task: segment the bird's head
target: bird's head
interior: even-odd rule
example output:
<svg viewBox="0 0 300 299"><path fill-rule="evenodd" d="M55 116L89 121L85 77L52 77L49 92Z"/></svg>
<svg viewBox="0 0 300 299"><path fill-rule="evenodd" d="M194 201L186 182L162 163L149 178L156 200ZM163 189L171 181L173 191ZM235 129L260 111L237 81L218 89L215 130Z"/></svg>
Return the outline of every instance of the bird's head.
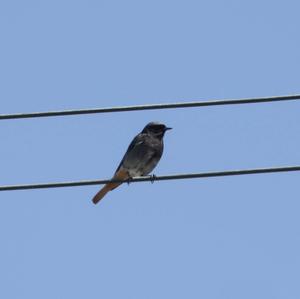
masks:
<svg viewBox="0 0 300 299"><path fill-rule="evenodd" d="M143 133L149 133L154 135L158 137L163 137L164 135L167 130L171 130L173 128L168 127L165 125L161 123L157 122L149 122L144 128L142 132Z"/></svg>

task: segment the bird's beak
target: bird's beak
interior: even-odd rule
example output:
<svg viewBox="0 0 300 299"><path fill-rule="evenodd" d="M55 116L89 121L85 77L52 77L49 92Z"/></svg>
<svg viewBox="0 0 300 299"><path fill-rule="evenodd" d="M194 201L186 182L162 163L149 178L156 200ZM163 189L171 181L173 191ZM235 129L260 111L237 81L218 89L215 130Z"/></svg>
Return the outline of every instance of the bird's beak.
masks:
<svg viewBox="0 0 300 299"><path fill-rule="evenodd" d="M167 127L166 126L165 131L173 129L171 127Z"/></svg>

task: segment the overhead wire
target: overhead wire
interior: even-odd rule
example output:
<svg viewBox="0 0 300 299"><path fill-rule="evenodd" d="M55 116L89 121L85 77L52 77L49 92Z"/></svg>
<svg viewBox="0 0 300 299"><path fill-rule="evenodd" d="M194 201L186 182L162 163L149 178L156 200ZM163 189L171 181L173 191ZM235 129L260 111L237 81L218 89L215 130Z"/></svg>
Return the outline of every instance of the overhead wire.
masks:
<svg viewBox="0 0 300 299"><path fill-rule="evenodd" d="M62 116L81 115L103 113L122 112L135 111L148 110L171 109L180 108L203 107L213 106L232 105L263 103L275 102L300 100L300 94L296 94L294 95L288 95L268 97L249 98L239 99L210 100L205 101L185 102L172 103L152 104L145 105L125 106L116 107L100 108L83 109L71 110L51 111L43 112L19 113L13 114L0 114L0 120L34 118L49 117Z"/></svg>
<svg viewBox="0 0 300 299"><path fill-rule="evenodd" d="M109 182L120 182L127 183L142 182L151 181L149 182L172 180L188 179L201 178L208 178L217 177L234 176L256 174L278 173L293 172L300 171L300 166L286 166L284 167L258 168L237 170L219 171L210 172L190 173L169 175L155 176L151 176L135 177L129 180L124 181L120 180L111 180L107 179L99 180L87 180L83 181L63 182L46 183L36 184L14 185L0 186L0 191L26 190L31 189L47 189L52 188L71 187L93 185L98 185L105 184Z"/></svg>

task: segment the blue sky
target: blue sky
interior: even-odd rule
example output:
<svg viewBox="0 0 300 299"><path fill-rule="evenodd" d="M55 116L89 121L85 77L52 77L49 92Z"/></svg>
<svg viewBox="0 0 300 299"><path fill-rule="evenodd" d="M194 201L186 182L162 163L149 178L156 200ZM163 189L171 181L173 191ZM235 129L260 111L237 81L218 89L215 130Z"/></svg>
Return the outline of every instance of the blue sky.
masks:
<svg viewBox="0 0 300 299"><path fill-rule="evenodd" d="M197 298L220 299L276 298L295 299L300 297L300 264L299 173L264 175L134 184L122 186L112 192L97 206L90 203L99 186L44 190L1 192L0 225L0 296L7 299L64 298ZM201 100L267 96L299 93L300 27L299 1L166 1L97 1L93 0L11 1L1 0L0 5L0 83L1 113L10 113ZM175 128L166 135L164 156L155 170L156 175L176 173L293 165L300 164L299 115L300 102L122 113L56 118L0 121L1 185L106 178L111 177L132 138L150 121L157 120Z"/></svg>

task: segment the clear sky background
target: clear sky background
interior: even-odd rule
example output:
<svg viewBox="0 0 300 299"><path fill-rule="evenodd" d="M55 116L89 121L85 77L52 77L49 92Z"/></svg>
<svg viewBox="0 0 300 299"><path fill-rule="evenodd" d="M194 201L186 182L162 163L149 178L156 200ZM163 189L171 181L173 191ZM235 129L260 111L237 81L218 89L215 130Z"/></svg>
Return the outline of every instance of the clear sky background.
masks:
<svg viewBox="0 0 300 299"><path fill-rule="evenodd" d="M113 191L96 207L90 200L101 186L6 192L0 192L0 297L8 299L101 298L161 298L300 299L300 207L299 190L300 172L251 176L171 181L125 185ZM128 1L65 0L37 1L0 0L0 91L1 113L12 113L186 101L267 96L299 93L300 36L299 1L254 0L248 1L219 0L193 1ZM149 121L157 120L175 128L166 135L164 156L155 170L155 175L262 167L300 165L299 102L282 103L121 113L41 119L0 121L1 185L108 178L113 174L130 141Z"/></svg>

